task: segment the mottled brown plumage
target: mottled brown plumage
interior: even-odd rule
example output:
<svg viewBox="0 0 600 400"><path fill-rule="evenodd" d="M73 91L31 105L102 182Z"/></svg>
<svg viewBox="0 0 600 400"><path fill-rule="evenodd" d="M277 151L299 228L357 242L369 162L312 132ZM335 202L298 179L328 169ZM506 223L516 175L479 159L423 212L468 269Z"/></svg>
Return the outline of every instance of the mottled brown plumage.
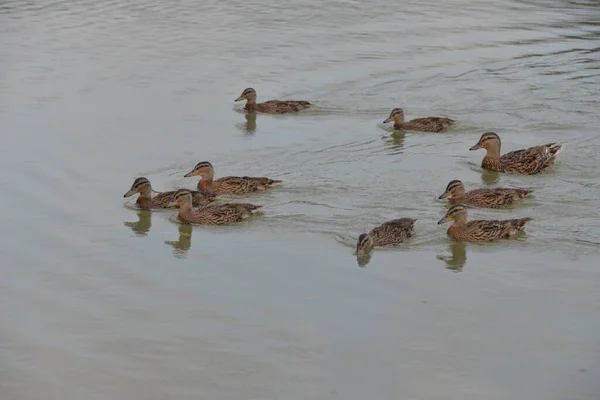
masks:
<svg viewBox="0 0 600 400"><path fill-rule="evenodd" d="M195 166L193 170L186 174L185 177L198 176L202 177L197 186L200 191L210 191L218 193L227 193L238 194L261 191L281 184L282 180L275 180L264 177L240 177L230 176L214 179L214 169L211 163L207 161L202 161Z"/></svg>
<svg viewBox="0 0 600 400"><path fill-rule="evenodd" d="M513 206L522 198L526 197L533 191L520 188L505 188L504 187L475 189L466 193L463 183L459 180L454 180L448 183L446 190L438 199L448 198L450 204L461 204L475 207L494 208Z"/></svg>
<svg viewBox="0 0 600 400"><path fill-rule="evenodd" d="M498 220L476 220L467 222L468 214L467 208L463 204L458 204L451 207L443 218L437 223L440 224L453 220L453 224L447 229L447 234L454 239L468 241L489 241L512 238L516 236L517 232L524 229L527 224L533 219L529 218Z"/></svg>
<svg viewBox="0 0 600 400"><path fill-rule="evenodd" d="M186 189L180 189L175 194L172 201L165 206L166 208L179 206L178 218L182 223L209 225L220 225L242 221L251 217L252 214L262 211L263 206L246 203L228 203L224 204L207 206L196 209L192 209L192 196L190 191Z"/></svg>
<svg viewBox="0 0 600 400"><path fill-rule="evenodd" d="M391 112L389 116L383 123L394 121L394 128L399 130L410 131L435 132L442 132L455 123L455 121L451 119L442 117L428 117L415 119L405 122L404 110L400 108L394 108Z"/></svg>
<svg viewBox="0 0 600 400"><path fill-rule="evenodd" d="M357 252L368 252L372 247L404 243L411 237L416 219L406 218L402 218L386 222L367 233L361 234L358 239L357 246Z"/></svg>
<svg viewBox="0 0 600 400"><path fill-rule="evenodd" d="M129 197L139 192L139 196L136 201L138 206L143 209L162 209L165 205L171 201L176 191L161 192L152 197L152 188L148 179L144 177L139 177L133 183L129 191L124 194L124 197ZM217 193L205 191L192 191L192 200L194 206L204 206L216 200L218 196Z"/></svg>
<svg viewBox="0 0 600 400"><path fill-rule="evenodd" d="M247 88L242 93L235 101L246 100L245 110L250 111L256 111L264 113L277 114L292 112L297 112L311 107L312 105L307 101L299 101L289 100L285 101L277 100L272 100L261 103L256 103L257 94L253 88Z"/></svg>
<svg viewBox="0 0 600 400"><path fill-rule="evenodd" d="M470 150L474 151L482 148L486 149L486 154L483 159L481 165L484 169L497 172L509 173L536 174L553 165L555 158L564 148L564 146L555 142L510 152L500 156L501 142L500 138L496 133L490 132L482 134L477 144L471 147Z"/></svg>

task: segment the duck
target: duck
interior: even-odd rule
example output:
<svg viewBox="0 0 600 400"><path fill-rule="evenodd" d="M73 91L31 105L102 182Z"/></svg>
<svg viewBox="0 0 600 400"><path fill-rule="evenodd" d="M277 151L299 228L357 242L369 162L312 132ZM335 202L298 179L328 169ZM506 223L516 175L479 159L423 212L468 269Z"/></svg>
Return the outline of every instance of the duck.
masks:
<svg viewBox="0 0 600 400"><path fill-rule="evenodd" d="M466 192L464 185L460 180L451 180L448 184L444 193L438 197L441 199L447 198L451 204L460 204L477 207L488 208L496 208L515 205L523 198L528 197L532 192L532 190L520 188L506 188L502 187L477 189Z"/></svg>
<svg viewBox="0 0 600 400"><path fill-rule="evenodd" d="M246 100L246 103L244 109L248 111L255 111L272 114L281 114L291 112L297 112L312 107L311 103L307 101L299 101L289 100L285 101L277 100L272 100L261 103L256 103L257 94L253 88L246 88L239 97L235 100L236 102Z"/></svg>
<svg viewBox="0 0 600 400"><path fill-rule="evenodd" d="M471 152L482 148L486 150L486 154L482 160L481 167L490 171L505 173L518 173L530 175L537 174L553 165L556 157L564 149L564 145L554 142L546 144L509 152L500 156L501 142L499 135L493 132L487 132L482 134L478 142L470 148Z"/></svg>
<svg viewBox="0 0 600 400"><path fill-rule="evenodd" d="M150 181L144 177L137 177L134 181L129 191L124 194L124 198L130 197L137 193L140 193L135 203L142 209L148 210L153 209L161 209L172 200L175 191L160 192L152 198L153 190ZM204 206L216 200L218 197L217 193L205 191L194 191L192 194L192 201L194 206Z"/></svg>
<svg viewBox="0 0 600 400"><path fill-rule="evenodd" d="M364 233L359 236L357 244L357 254L362 254L370 251L373 247L400 244L406 242L412 235L416 219L408 218L401 218L386 222L376 227L367 233Z"/></svg>
<svg viewBox="0 0 600 400"><path fill-rule="evenodd" d="M174 195L171 201L165 205L165 208L179 207L177 218L182 222L188 224L217 225L222 225L231 223L240 222L249 218L256 213L262 211L263 206L246 203L228 203L201 207L197 209L193 209L192 200L192 192L187 189L179 189Z"/></svg>
<svg viewBox="0 0 600 400"><path fill-rule="evenodd" d="M382 122L385 123L394 121L394 128L397 129L407 131L436 132L441 132L446 130L446 129L457 122L449 118L439 117L428 117L415 119L405 122L404 111L402 108L394 108L387 119Z"/></svg>
<svg viewBox="0 0 600 400"><path fill-rule="evenodd" d="M246 176L242 177L230 176L222 177L214 180L214 167L209 161L202 161L197 164L192 171L188 172L184 177L200 176L201 178L197 186L198 190L203 191L209 191L217 193L222 193L239 194L262 191L280 185L283 181L262 177L250 177Z"/></svg>
<svg viewBox="0 0 600 400"><path fill-rule="evenodd" d="M534 219L528 217L517 219L495 220L479 220L467 221L468 217L467 207L462 204L455 204L446 213L444 217L438 221L438 225L450 221L454 223L448 228L447 233L450 237L456 240L467 241L490 241L513 238L516 236L517 232L523 230L527 224Z"/></svg>

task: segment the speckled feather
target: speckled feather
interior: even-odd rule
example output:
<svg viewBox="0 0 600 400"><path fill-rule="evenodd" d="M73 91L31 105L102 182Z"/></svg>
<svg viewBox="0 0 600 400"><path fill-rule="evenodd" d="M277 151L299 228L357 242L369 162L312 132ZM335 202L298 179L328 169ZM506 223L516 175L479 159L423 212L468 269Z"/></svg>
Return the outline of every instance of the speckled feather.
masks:
<svg viewBox="0 0 600 400"><path fill-rule="evenodd" d="M278 185L282 182L281 181L263 177L239 177L230 176L226 177L223 177L210 181L205 180L204 178L199 181L197 186L199 190L207 190L219 193L231 193L235 194L261 191Z"/></svg>
<svg viewBox="0 0 600 400"><path fill-rule="evenodd" d="M240 194L260 191L280 185L283 182L280 180L276 180L265 177L251 177L247 176L241 177L230 176L214 179L214 169L211 163L207 161L202 161L197 164L194 169L185 175L186 177L195 176L200 176L203 178L198 182L197 186L200 191L208 191L218 193L223 193Z"/></svg>
<svg viewBox="0 0 600 400"><path fill-rule="evenodd" d="M505 188L504 187L475 189L466 193L463 183L457 179L449 183L444 194L439 198L449 197L450 204L462 204L475 207L492 208L496 208L512 206L518 203L520 199L524 198L530 195L532 191L527 189L519 188Z"/></svg>
<svg viewBox="0 0 600 400"><path fill-rule="evenodd" d="M528 223L532 221L532 218L528 218L501 220L475 220L467 222L464 225L455 223L447 229L448 235L457 240L476 241L489 241L501 239L507 239L515 236L518 231L523 230Z"/></svg>
<svg viewBox="0 0 600 400"><path fill-rule="evenodd" d="M404 123L395 123L394 126L395 129L410 131L435 132L442 132L455 123L452 119L440 117L426 117L414 119Z"/></svg>
<svg viewBox="0 0 600 400"><path fill-rule="evenodd" d="M383 246L403 243L411 237L414 227L415 219L407 218L400 218L402 219L397 219L386 222L373 229L367 234L373 242L373 246Z"/></svg>
<svg viewBox="0 0 600 400"><path fill-rule="evenodd" d="M163 209L172 199L176 192L174 191L161 192L152 197L152 188L150 183L146 178L140 177L135 180L129 192L125 193L128 198L127 194L132 195L135 193L139 193L136 203L141 209ZM205 206L214 201L218 198L218 194L214 192L202 191L191 191L193 206Z"/></svg>
<svg viewBox="0 0 600 400"><path fill-rule="evenodd" d="M531 192L529 190L517 188L486 188L482 189L478 189L467 192L462 196L452 197L449 201L453 204L461 203L467 205L488 208L497 208L516 205L522 197L523 198L528 196Z"/></svg>
<svg viewBox="0 0 600 400"><path fill-rule="evenodd" d="M506 173L518 173L531 175L539 173L554 164L555 157L564 149L564 146L555 142L509 152L500 157L501 142L499 136L491 131L483 134L477 144L470 149L475 150L483 146L487 151L482 161L482 168L492 171Z"/></svg>
<svg viewBox="0 0 600 400"><path fill-rule="evenodd" d="M514 237L518 231L522 230L533 219L528 217L518 219L496 220L481 220L467 221L468 217L468 212L466 207L462 204L458 204L451 207L443 218L437 223L439 224L453 220L453 224L448 228L447 233L449 236L457 240L474 241L490 241Z"/></svg>
<svg viewBox="0 0 600 400"><path fill-rule="evenodd" d="M455 121L449 118L439 117L430 117L418 118L405 122L404 110L401 108L394 108L391 112L388 118L383 122L386 123L394 120L394 128L397 129L407 131L436 132L440 132L444 131L450 126L455 124Z"/></svg>
<svg viewBox="0 0 600 400"><path fill-rule="evenodd" d="M264 113L277 114L292 112L297 112L312 107L311 103L307 101L297 100L272 100L261 103L256 103L257 94L255 90L251 88L246 88L236 100L237 101L246 100L245 110L250 111L256 111Z"/></svg>
<svg viewBox="0 0 600 400"><path fill-rule="evenodd" d="M179 206L178 218L181 222L193 224L212 225L220 225L242 221L251 217L251 215L262 210L263 206L246 203L231 203L207 206L196 209L192 209L191 192L186 189L181 189L175 193L173 201L168 204L167 207L174 206Z"/></svg>
<svg viewBox="0 0 600 400"><path fill-rule="evenodd" d="M187 223L209 225L221 225L229 223L240 222L251 217L251 215L262 210L263 206L246 203L229 203L220 205L212 205L194 210L180 208L178 215L178 219L182 222Z"/></svg>

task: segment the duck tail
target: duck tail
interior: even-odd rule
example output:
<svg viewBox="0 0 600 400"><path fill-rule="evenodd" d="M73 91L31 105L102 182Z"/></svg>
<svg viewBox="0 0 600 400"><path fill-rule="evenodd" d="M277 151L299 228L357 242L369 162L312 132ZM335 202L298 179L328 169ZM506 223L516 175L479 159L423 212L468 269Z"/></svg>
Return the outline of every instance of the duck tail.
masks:
<svg viewBox="0 0 600 400"><path fill-rule="evenodd" d="M283 180L269 180L268 185L268 187L275 187L281 185L282 181Z"/></svg>
<svg viewBox="0 0 600 400"><path fill-rule="evenodd" d="M516 222L516 228L519 230L523 230L527 224L534 220L532 219L534 218L526 217L527 218L517 219Z"/></svg>
<svg viewBox="0 0 600 400"><path fill-rule="evenodd" d="M552 143L547 146L548 151L552 157L556 157L559 153L563 151L565 146L559 143Z"/></svg>
<svg viewBox="0 0 600 400"><path fill-rule="evenodd" d="M252 214L260 212L262 212L264 207L261 205L255 205L250 211Z"/></svg>
<svg viewBox="0 0 600 400"><path fill-rule="evenodd" d="M519 189L518 188L517 193L520 198L524 198L529 196L533 191L534 190L526 189Z"/></svg>

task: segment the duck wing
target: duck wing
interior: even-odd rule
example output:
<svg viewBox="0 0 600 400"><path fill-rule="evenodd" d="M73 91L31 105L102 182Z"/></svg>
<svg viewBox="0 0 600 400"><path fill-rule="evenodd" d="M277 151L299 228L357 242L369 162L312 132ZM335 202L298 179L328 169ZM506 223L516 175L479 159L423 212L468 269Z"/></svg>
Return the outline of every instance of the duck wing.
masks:
<svg viewBox="0 0 600 400"><path fill-rule="evenodd" d="M280 181L264 177L239 177L229 176L218 179L212 182L220 187L218 189L236 193L242 193L259 191L271 187L276 186L282 182Z"/></svg>
<svg viewBox="0 0 600 400"><path fill-rule="evenodd" d="M528 195L531 191L525 189L499 188L487 188L485 189L477 189L466 193L464 197L461 201L463 204L477 206L493 208L512 205L516 203L519 199Z"/></svg>
<svg viewBox="0 0 600 400"><path fill-rule="evenodd" d="M300 101L290 100L286 101L278 100L271 100L266 102L256 104L255 109L262 112L269 113L277 113L296 112L305 109L309 108L313 105L307 101Z"/></svg>
<svg viewBox="0 0 600 400"><path fill-rule="evenodd" d="M228 204L212 205L195 210L188 219L191 222L212 225L219 225L236 222L239 222L248 218L253 214L262 210L263 206L247 203L226 203Z"/></svg>
<svg viewBox="0 0 600 400"><path fill-rule="evenodd" d="M412 235L416 219L406 218L402 218L389 221L371 230L369 234L379 246L385 246L385 245L402 243L409 239Z"/></svg>
<svg viewBox="0 0 600 400"><path fill-rule="evenodd" d="M456 122L452 119L440 117L425 117L423 118L419 118L413 119L403 124L402 123L402 127L407 130L423 131L432 132L440 132L446 129Z"/></svg>
<svg viewBox="0 0 600 400"><path fill-rule="evenodd" d="M465 232L471 240L487 241L508 238L515 235L517 231L521 230L533 219L529 218L523 218L519 219L497 220L476 220L467 222L465 226Z"/></svg>

